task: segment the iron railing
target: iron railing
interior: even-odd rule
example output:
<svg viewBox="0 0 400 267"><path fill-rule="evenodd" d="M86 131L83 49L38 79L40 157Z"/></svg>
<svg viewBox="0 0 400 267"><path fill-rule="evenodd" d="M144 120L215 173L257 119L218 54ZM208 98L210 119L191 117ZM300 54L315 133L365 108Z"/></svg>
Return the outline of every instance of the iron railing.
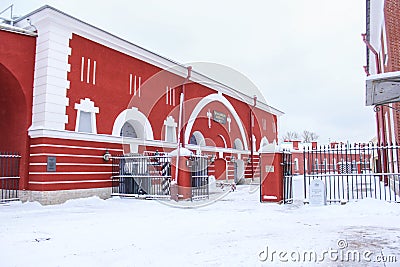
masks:
<svg viewBox="0 0 400 267"><path fill-rule="evenodd" d="M159 154L155 155L128 155L112 157L113 174L112 177L113 184L112 189L112 195L127 196L133 196L146 195L146 197L152 197L157 198L170 196L171 168L171 157L164 154Z"/></svg>
<svg viewBox="0 0 400 267"><path fill-rule="evenodd" d="M322 146L318 148L308 148L304 150L304 196L306 200L309 199L309 188L312 179L319 179L324 182L327 202L344 202L354 199L371 198L380 199L392 202L400 202L399 194L400 190L399 178L400 172L399 158L400 154L400 146L396 144L375 145L371 143L367 144L341 144L334 146Z"/></svg>
<svg viewBox="0 0 400 267"><path fill-rule="evenodd" d="M20 178L19 173L19 168L21 156L15 153L3 153L5 154L0 153L0 202L10 201L15 200L19 200L18 192L19 188L19 182Z"/></svg>

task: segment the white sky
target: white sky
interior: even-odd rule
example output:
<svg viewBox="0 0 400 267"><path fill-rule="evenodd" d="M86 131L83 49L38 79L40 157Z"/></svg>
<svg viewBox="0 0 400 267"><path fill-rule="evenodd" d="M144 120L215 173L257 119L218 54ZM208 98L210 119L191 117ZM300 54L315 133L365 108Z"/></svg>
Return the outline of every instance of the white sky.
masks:
<svg viewBox="0 0 400 267"><path fill-rule="evenodd" d="M304 130L315 131L320 137L319 142L338 141L363 142L368 141L375 136L375 117L371 107L365 107L365 74L362 67L365 63L365 47L361 38L361 33L365 32L365 0L307 0L223 1L207 0L198 2L179 0L159 1L155 0L141 1L118 0L110 1L81 1L3 0L0 5L1 10L14 3L14 15L23 15L43 5L48 4L82 20L159 54L184 64L191 62L212 62L228 66L246 75L263 93L269 105L286 113L280 119L279 135L283 135L288 131L296 131L300 133Z"/></svg>

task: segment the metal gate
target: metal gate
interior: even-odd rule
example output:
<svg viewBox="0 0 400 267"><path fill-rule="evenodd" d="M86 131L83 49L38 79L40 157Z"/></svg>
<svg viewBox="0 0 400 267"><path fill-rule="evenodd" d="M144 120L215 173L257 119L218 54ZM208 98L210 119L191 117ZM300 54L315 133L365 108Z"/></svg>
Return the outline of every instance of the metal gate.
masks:
<svg viewBox="0 0 400 267"><path fill-rule="evenodd" d="M293 180L292 165L292 154L288 151L283 151L282 157L283 175L283 203L285 204L289 204L293 203L293 189L292 185Z"/></svg>
<svg viewBox="0 0 400 267"><path fill-rule="evenodd" d="M16 200L19 200L18 192L19 188L19 182L20 178L19 173L19 167L21 156L17 154L9 154L11 153L1 154L0 152L0 202Z"/></svg>
<svg viewBox="0 0 400 267"><path fill-rule="evenodd" d="M147 153L144 155L128 155L112 157L113 174L112 179L113 184L112 189L112 195L127 196L134 196L145 195L146 197L155 198L170 197L171 167L171 157L166 154L154 153Z"/></svg>
<svg viewBox="0 0 400 267"><path fill-rule="evenodd" d="M304 196L306 200L309 199L309 189L311 181L315 179L319 179L324 183L327 201L331 203L338 202L346 202L352 199L372 198L395 202L400 202L399 194L400 190L399 178L400 172L399 158L400 154L400 146L393 145L355 144L353 145L343 144L332 147L330 146L324 146L317 149L307 148L304 152Z"/></svg>
<svg viewBox="0 0 400 267"><path fill-rule="evenodd" d="M144 155L138 154L115 156L112 157L112 196L119 196L138 197L142 196L146 198L170 198L171 193L170 189L171 179L171 157L167 153L147 152ZM208 156L198 155L192 155L190 158L191 200L205 199L209 198L208 160Z"/></svg>
<svg viewBox="0 0 400 267"><path fill-rule="evenodd" d="M191 187L192 185L191 192L192 200L200 199L209 198L209 191L208 168L208 160L207 156L196 155L191 157Z"/></svg>

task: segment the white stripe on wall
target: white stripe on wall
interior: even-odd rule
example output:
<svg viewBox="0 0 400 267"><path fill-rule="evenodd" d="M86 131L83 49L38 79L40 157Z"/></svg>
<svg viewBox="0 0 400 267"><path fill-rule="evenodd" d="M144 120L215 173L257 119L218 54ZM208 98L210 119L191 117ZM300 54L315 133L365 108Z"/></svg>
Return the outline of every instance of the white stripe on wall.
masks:
<svg viewBox="0 0 400 267"><path fill-rule="evenodd" d="M77 146L64 145L46 144L35 144L37 145L33 145L29 146L32 148L37 147L48 147L65 148L81 149L94 150L103 150L105 151L106 149L110 151L120 152L124 151L122 149L118 149L99 147L95 147Z"/></svg>
<svg viewBox="0 0 400 267"><path fill-rule="evenodd" d="M139 76L138 79L138 84L139 82L138 89L138 94L139 98L141 95L141 76Z"/></svg>
<svg viewBox="0 0 400 267"><path fill-rule="evenodd" d="M134 79L134 96L136 96L137 89L136 76L135 74Z"/></svg>
<svg viewBox="0 0 400 267"><path fill-rule="evenodd" d="M93 85L95 85L96 81L96 61L94 61L93 64Z"/></svg>
<svg viewBox="0 0 400 267"><path fill-rule="evenodd" d="M88 57L87 63L88 67L87 65L87 83L90 83L90 60Z"/></svg>
<svg viewBox="0 0 400 267"><path fill-rule="evenodd" d="M129 77L129 94L132 95L132 74L130 74Z"/></svg>
<svg viewBox="0 0 400 267"><path fill-rule="evenodd" d="M85 59L86 58L82 57L81 62L81 82L85 81L84 80L84 69Z"/></svg>
<svg viewBox="0 0 400 267"><path fill-rule="evenodd" d="M83 183L92 183L107 182L111 182L111 180L85 180L71 181L66 180L62 181L48 181L44 182L36 181L29 181L29 184L66 184Z"/></svg>

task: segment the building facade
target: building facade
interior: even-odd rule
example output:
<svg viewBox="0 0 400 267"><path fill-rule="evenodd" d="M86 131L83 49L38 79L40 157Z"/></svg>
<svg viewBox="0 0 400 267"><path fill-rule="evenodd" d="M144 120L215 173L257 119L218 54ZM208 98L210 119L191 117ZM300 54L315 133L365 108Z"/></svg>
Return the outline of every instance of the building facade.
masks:
<svg viewBox="0 0 400 267"><path fill-rule="evenodd" d="M59 203L71 198L96 195L106 198L111 194L111 164L102 158L106 152L113 155L145 153L149 151L168 153L180 146L184 146L195 153L208 155L212 160L208 173L222 180L234 180L237 176L254 180L257 172L259 151L277 142L277 121L282 112L269 106L260 99L247 95L244 88L232 88L201 74L189 66L184 66L88 24L49 6L44 6L33 12L17 19L10 24L3 23L0 31L1 39L8 41L0 43L0 80L2 137L0 151L16 151L21 155L19 191L21 200L35 200L45 203Z"/></svg>
<svg viewBox="0 0 400 267"><path fill-rule="evenodd" d="M400 71L400 5L399 1L393 0L366 0L366 34L363 34L363 39L367 46L366 61L365 69L367 76L373 75L377 75L385 73L392 73ZM399 102L393 102L387 104L375 106L376 115L377 137L378 143L384 144L389 143L399 143L400 139L400 106Z"/></svg>

